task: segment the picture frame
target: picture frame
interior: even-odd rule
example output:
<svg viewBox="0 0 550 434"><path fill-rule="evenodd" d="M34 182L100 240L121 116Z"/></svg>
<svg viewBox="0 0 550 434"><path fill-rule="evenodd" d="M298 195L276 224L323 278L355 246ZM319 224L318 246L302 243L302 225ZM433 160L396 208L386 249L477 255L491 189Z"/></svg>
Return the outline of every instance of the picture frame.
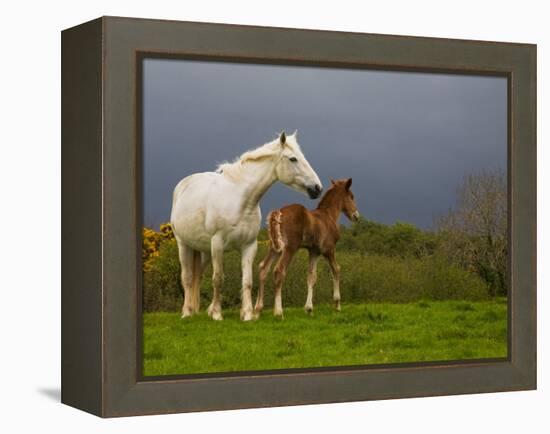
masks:
<svg viewBox="0 0 550 434"><path fill-rule="evenodd" d="M353 401L536 389L536 45L231 25L110 17L104 17L62 31L62 402L101 417L108 417ZM287 370L148 378L141 377L141 203L140 104L138 87L141 82L140 61L145 56L169 58L208 59L237 62L505 76L508 80L508 175L509 237L508 358L496 359Z"/></svg>

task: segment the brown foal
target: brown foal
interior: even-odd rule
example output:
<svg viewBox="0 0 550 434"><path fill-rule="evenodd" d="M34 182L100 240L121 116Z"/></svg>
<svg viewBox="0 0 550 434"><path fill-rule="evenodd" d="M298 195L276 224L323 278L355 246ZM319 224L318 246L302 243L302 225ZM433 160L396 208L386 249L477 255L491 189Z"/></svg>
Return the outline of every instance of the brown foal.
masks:
<svg viewBox="0 0 550 434"><path fill-rule="evenodd" d="M338 221L342 212L351 220L356 221L359 217L351 187L352 178L335 181L331 180L332 185L323 196L315 210L309 210L298 204L292 204L271 212L267 218L267 225L270 242L269 250L265 259L260 263L259 282L259 291L254 311L257 318L263 307L265 281L273 263L278 259L274 272L274 286L275 290L274 307L274 315L282 318L283 314L281 294L283 283L289 266L295 253L301 248L306 248L309 252L309 263L307 281L308 293L304 311L311 313L313 309L313 288L317 279L316 270L318 260L321 255L325 257L329 264L333 281L333 298L336 310L340 311L340 292L339 288L340 268L335 259L335 247L340 235Z"/></svg>

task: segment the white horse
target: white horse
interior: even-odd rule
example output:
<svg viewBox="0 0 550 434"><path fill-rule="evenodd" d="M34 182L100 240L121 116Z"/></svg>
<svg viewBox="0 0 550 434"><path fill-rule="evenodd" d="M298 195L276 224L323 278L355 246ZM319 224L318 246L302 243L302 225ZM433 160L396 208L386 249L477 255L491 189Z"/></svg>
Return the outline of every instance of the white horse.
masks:
<svg viewBox="0 0 550 434"><path fill-rule="evenodd" d="M253 319L253 310L251 293L253 274L252 268L257 249L257 237L261 222L259 202L264 194L278 180L296 190L307 194L312 199L319 197L322 191L322 186L318 176L305 158L296 140L296 133L287 137L284 132L276 139L246 153L232 163L226 163L219 166L217 171L193 174L180 181L174 190L171 217L171 224L178 245L182 284L184 291L184 303L182 309L182 319L198 312L200 303L200 284L203 271L211 260L213 267L213 298L207 312L213 320L223 320L221 306L221 291L223 280L223 252L229 249L241 250L242 284L240 318L245 321Z"/></svg>

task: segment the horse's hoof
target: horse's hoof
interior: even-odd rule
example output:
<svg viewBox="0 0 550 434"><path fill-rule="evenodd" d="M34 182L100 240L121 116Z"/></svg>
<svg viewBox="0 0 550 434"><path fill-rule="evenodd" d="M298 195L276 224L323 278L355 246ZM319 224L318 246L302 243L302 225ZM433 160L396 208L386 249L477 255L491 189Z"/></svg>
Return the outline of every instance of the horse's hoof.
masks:
<svg viewBox="0 0 550 434"><path fill-rule="evenodd" d="M304 309L306 314L311 315L313 315L313 307L311 306L305 306Z"/></svg>
<svg viewBox="0 0 550 434"><path fill-rule="evenodd" d="M211 304L208 308L207 311L208 316L217 321L222 320L223 320L222 312Z"/></svg>
<svg viewBox="0 0 550 434"><path fill-rule="evenodd" d="M274 317L277 319L283 320L284 318L283 312L274 312Z"/></svg>
<svg viewBox="0 0 550 434"><path fill-rule="evenodd" d="M254 319L254 316L252 311L241 311L240 316L242 321L250 321Z"/></svg>
<svg viewBox="0 0 550 434"><path fill-rule="evenodd" d="M335 306L335 310L338 312L342 311L341 310L341 307L339 303Z"/></svg>
<svg viewBox="0 0 550 434"><path fill-rule="evenodd" d="M212 319L216 321L220 321L223 320L223 317L221 313L222 312L217 312L212 312L212 314L210 315Z"/></svg>
<svg viewBox="0 0 550 434"><path fill-rule="evenodd" d="M192 316L193 314L194 313L190 310L186 310L182 312L181 319L184 319Z"/></svg>
<svg viewBox="0 0 550 434"><path fill-rule="evenodd" d="M207 307L207 312L208 316L212 317L216 310L213 304L210 304L208 308Z"/></svg>

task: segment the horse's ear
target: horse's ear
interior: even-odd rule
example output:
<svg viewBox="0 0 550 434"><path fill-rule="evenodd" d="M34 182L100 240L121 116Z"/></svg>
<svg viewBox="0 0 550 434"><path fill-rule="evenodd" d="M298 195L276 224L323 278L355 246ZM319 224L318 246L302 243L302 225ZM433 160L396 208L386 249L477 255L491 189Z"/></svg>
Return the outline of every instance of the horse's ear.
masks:
<svg viewBox="0 0 550 434"><path fill-rule="evenodd" d="M286 133L283 131L280 136L280 144L284 146L286 143Z"/></svg>
<svg viewBox="0 0 550 434"><path fill-rule="evenodd" d="M297 137L298 130L296 129L293 134L293 135L296 139Z"/></svg>
<svg viewBox="0 0 550 434"><path fill-rule="evenodd" d="M330 181L332 185L336 185L336 181L334 179L330 178Z"/></svg>
<svg viewBox="0 0 550 434"><path fill-rule="evenodd" d="M347 179L347 180L345 184L345 189L348 190L349 190L352 184L352 178L351 178Z"/></svg>

